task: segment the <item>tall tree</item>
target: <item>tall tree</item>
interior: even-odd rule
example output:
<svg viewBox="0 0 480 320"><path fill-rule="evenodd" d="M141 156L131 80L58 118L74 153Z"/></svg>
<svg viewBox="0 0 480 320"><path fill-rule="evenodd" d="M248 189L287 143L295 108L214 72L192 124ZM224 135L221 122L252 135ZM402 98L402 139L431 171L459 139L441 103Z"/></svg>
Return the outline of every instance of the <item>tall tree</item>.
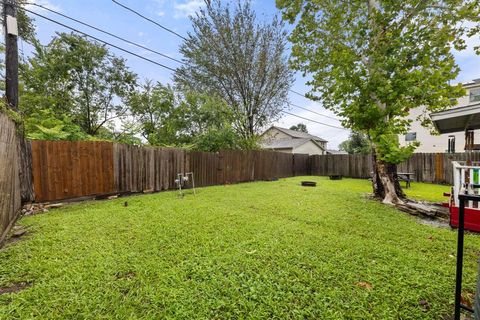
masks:
<svg viewBox="0 0 480 320"><path fill-rule="evenodd" d="M306 125L302 123L298 123L297 125L294 125L290 127L290 130L293 130L301 132L308 133L308 130Z"/></svg>
<svg viewBox="0 0 480 320"><path fill-rule="evenodd" d="M176 83L184 91L191 91L204 92L224 98L235 114L234 127L245 138L255 135L259 130L277 117L286 104L288 91L291 86L293 79L292 71L288 68L288 58L285 51L286 47L286 34L282 22L275 18L269 23L259 23L249 1L238 1L233 9L227 4L223 3L219 0L213 0L192 19L193 31L182 45L180 50L184 57L185 65L177 69L175 76Z"/></svg>
<svg viewBox="0 0 480 320"><path fill-rule="evenodd" d="M175 108L175 98L173 89L169 86L165 86L158 82L154 83L150 80L146 80L136 91L130 98L129 103L132 113L139 125L142 136L152 145L172 144L176 143L176 133L177 129L175 124L171 120L178 117Z"/></svg>
<svg viewBox="0 0 480 320"><path fill-rule="evenodd" d="M456 98L464 94L461 85L453 86L448 83L455 79L459 71L452 53L452 48L460 50L465 48L464 36L478 33L480 3L476 0L404 0L359 0L355 1L305 0L277 0L277 6L282 9L283 17L292 23L297 22L290 39L293 44L291 61L294 68L314 76L308 84L313 88L309 95L313 99L322 101L323 105L345 119L343 125L359 132L365 133L371 138L374 151L374 170L373 185L374 193L386 203L400 203L403 193L396 178L396 165L410 156L416 146L399 147L398 135L407 132L410 123L406 118L410 109L425 106L428 111L440 110L453 106Z"/></svg>
<svg viewBox="0 0 480 320"><path fill-rule="evenodd" d="M365 134L357 132L352 132L349 137L349 139L344 141L339 145L339 149L347 152L350 154L371 154L371 144L368 138Z"/></svg>
<svg viewBox="0 0 480 320"><path fill-rule="evenodd" d="M215 96L193 92L188 92L181 94L175 93L171 87L147 80L131 97L129 102L134 118L139 124L141 135L152 145L180 146L187 147L203 151L217 151L221 149L234 149L251 147L246 140L241 138L232 128L233 112L223 100Z"/></svg>
<svg viewBox="0 0 480 320"><path fill-rule="evenodd" d="M23 84L24 90L22 94L23 100L23 111L28 114L37 109L51 108L59 114L68 114L82 129L86 134L94 136L118 119L127 116L129 111L124 102L135 89L136 81L136 75L128 69L123 58L116 57L104 46L74 34L59 33L45 48L37 44L35 53L27 62L22 71Z"/></svg>

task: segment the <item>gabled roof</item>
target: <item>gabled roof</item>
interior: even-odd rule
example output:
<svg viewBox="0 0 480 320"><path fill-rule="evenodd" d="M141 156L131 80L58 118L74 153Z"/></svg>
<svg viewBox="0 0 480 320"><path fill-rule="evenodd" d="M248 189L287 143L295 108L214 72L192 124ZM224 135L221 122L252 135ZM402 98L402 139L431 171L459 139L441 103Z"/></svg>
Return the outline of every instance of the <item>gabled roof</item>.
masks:
<svg viewBox="0 0 480 320"><path fill-rule="evenodd" d="M272 127L265 131L266 132L274 128L292 137L292 138L301 139L310 139L315 140L319 142L327 142L327 141L317 136L306 133L293 130L275 126L272 126Z"/></svg>
<svg viewBox="0 0 480 320"><path fill-rule="evenodd" d="M297 138L293 139L287 139L273 140L275 141L261 143L262 148L267 149L289 149L298 147L310 141L311 141L321 149L323 150L323 149L314 139L308 138Z"/></svg>

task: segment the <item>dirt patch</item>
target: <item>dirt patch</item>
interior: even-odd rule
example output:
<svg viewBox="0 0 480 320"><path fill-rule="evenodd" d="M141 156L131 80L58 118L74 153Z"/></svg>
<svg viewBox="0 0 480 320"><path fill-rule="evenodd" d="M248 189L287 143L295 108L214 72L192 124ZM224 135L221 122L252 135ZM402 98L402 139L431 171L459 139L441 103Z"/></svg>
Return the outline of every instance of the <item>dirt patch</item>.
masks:
<svg viewBox="0 0 480 320"><path fill-rule="evenodd" d="M450 229L450 224L449 226L448 220L440 219L436 219L422 218L418 217L417 222L420 224L427 225L439 228L445 228ZM434 238L430 239L429 237L429 240L434 240Z"/></svg>
<svg viewBox="0 0 480 320"><path fill-rule="evenodd" d="M10 232L10 233L9 237L5 240L4 244L5 246L11 244L15 243L25 238L24 236L28 234L27 229L24 227L19 225L15 225L17 226L14 226Z"/></svg>
<svg viewBox="0 0 480 320"><path fill-rule="evenodd" d="M16 283L7 287L0 287L0 295L5 294L11 293L15 293L20 291L31 286L31 283L27 282L18 282L20 283Z"/></svg>
<svg viewBox="0 0 480 320"><path fill-rule="evenodd" d="M117 272L115 275L116 279L131 279L131 278L135 277L136 273L132 271L127 271L129 272Z"/></svg>

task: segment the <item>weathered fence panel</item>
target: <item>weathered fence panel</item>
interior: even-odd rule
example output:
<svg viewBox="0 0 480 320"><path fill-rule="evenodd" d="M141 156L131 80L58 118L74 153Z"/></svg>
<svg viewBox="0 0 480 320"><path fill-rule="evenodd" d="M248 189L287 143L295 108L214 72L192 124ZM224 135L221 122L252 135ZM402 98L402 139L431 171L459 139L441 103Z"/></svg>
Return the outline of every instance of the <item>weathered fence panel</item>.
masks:
<svg viewBox="0 0 480 320"><path fill-rule="evenodd" d="M196 186L207 186L306 175L339 175L356 178L370 178L372 170L372 157L368 155L319 155L293 154L270 151L245 151L195 152L172 148L162 148L142 147L104 142L33 141L32 141L32 163L36 201L52 201L85 196L104 195L116 193L151 192L177 188L175 181L178 173L194 172ZM413 172L416 181L443 183L453 183L452 161L464 160L480 161L480 153L434 154L417 153L406 161L398 165L398 172Z"/></svg>
<svg viewBox="0 0 480 320"><path fill-rule="evenodd" d="M19 140L14 122L6 115L0 112L0 245L2 244L8 232L19 215L21 207L21 192L20 179L19 175L20 171L19 165L20 161L18 150Z"/></svg>
<svg viewBox="0 0 480 320"><path fill-rule="evenodd" d="M372 159L370 155L364 155L357 154L353 155L316 155L310 156L310 170L312 175L326 176L333 175L341 175L346 177L359 178L368 178L371 176L372 166Z"/></svg>
<svg viewBox="0 0 480 320"><path fill-rule="evenodd" d="M480 161L480 153L473 152L465 153L446 154L442 153L414 153L411 158L397 166L398 172L412 172L416 181L453 184L453 176L452 161ZM315 155L310 157L311 175L326 176L340 174L346 177L359 178L370 178L372 170L372 159L370 155Z"/></svg>
<svg viewBox="0 0 480 320"><path fill-rule="evenodd" d="M310 171L310 156L302 154L292 154L269 151L236 151L232 150L213 153L209 152L188 152L184 149L143 147L104 142L36 141L32 141L34 184L37 202L58 200L88 196L96 196L117 193L151 192L177 188L175 181L178 173L194 172L196 186L206 186L244 182L258 180L267 180L298 175L308 175Z"/></svg>
<svg viewBox="0 0 480 320"><path fill-rule="evenodd" d="M310 156L307 154L293 154L293 175L297 176L306 175L310 175Z"/></svg>
<svg viewBox="0 0 480 320"><path fill-rule="evenodd" d="M121 193L134 192L151 192L171 189L176 187L174 181L176 178L177 173L187 172L186 154L185 150L172 148L162 148L142 147L120 144L115 143L113 148L114 152L113 160L116 191Z"/></svg>
<svg viewBox="0 0 480 320"><path fill-rule="evenodd" d="M32 153L33 181L36 201L49 201L93 195L106 194L115 192L115 187L113 153L113 144L106 142L80 142L58 141L31 141Z"/></svg>

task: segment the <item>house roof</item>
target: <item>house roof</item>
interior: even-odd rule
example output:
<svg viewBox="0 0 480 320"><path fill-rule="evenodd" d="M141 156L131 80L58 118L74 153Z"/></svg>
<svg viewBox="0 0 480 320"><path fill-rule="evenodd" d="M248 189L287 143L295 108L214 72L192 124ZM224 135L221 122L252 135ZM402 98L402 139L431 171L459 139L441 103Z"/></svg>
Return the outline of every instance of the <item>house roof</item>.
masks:
<svg viewBox="0 0 480 320"><path fill-rule="evenodd" d="M323 150L319 144L313 139L309 138L297 138L295 139L287 139L273 140L275 141L261 143L261 146L266 149L290 149L298 147L308 142L309 141L311 141L321 149Z"/></svg>
<svg viewBox="0 0 480 320"><path fill-rule="evenodd" d="M317 136L302 132L284 128L275 126L272 126L271 128L267 130L267 131L273 128L274 128L294 138L299 139L310 139L315 140L321 142L327 142L327 141Z"/></svg>
<svg viewBox="0 0 480 320"><path fill-rule="evenodd" d="M480 78L478 79L474 79L468 82L461 83L463 87L468 89L469 88L476 87L480 85Z"/></svg>
<svg viewBox="0 0 480 320"><path fill-rule="evenodd" d="M441 134L445 133L462 132L466 130L480 129L480 103L477 103L455 108L431 114L430 116L435 127Z"/></svg>

